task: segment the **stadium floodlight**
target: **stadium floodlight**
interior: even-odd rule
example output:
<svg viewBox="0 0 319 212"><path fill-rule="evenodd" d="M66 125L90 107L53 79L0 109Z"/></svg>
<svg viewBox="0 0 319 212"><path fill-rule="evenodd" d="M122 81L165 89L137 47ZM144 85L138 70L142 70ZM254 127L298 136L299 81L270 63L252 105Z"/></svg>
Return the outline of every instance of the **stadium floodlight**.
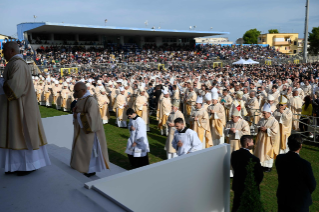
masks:
<svg viewBox="0 0 319 212"><path fill-rule="evenodd" d="M147 28L148 25L148 21L147 19L144 23Z"/></svg>
<svg viewBox="0 0 319 212"><path fill-rule="evenodd" d="M210 27L210 30L214 29L212 28L214 27Z"/></svg>
<svg viewBox="0 0 319 212"><path fill-rule="evenodd" d="M158 28L159 29L161 29L160 25Z"/></svg>
<svg viewBox="0 0 319 212"><path fill-rule="evenodd" d="M37 17L36 15L32 16L34 17L34 23Z"/></svg>
<svg viewBox="0 0 319 212"><path fill-rule="evenodd" d="M189 29L192 30L192 26L190 26Z"/></svg>
<svg viewBox="0 0 319 212"><path fill-rule="evenodd" d="M105 24L105 26L108 20L106 19L104 20Z"/></svg>

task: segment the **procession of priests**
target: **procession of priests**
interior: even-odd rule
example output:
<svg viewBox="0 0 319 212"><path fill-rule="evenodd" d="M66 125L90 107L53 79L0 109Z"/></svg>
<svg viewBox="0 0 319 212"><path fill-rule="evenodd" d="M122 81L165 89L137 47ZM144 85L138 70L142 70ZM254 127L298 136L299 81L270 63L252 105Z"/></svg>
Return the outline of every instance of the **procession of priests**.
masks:
<svg viewBox="0 0 319 212"><path fill-rule="evenodd" d="M43 163L31 168L22 169L25 171L37 169L50 163L45 150L46 139L43 131L40 117L36 102L41 105L72 113L74 117L74 138L70 163L71 167L86 175L91 176L110 167L104 130L104 125L113 124L120 128L127 128L130 133L126 150L131 165L136 168L148 164L148 152L152 151L148 145L147 133L150 129L150 116L156 116L158 134L167 137L164 149L169 159L198 151L225 143L230 144L232 152L241 149L240 138L244 135L256 135L255 148L250 152L258 157L265 172L271 171L276 156L289 151L287 140L293 130L300 131L299 119L303 110L304 97L318 98L319 88L314 81L310 87L308 80L300 81L299 77L290 77L274 78L269 75L258 75L255 69L266 74L265 67L259 66L255 68L231 67L207 69L199 71L149 70L140 70L127 72L115 71L80 72L63 75L55 73L45 73L35 76L27 75L23 70L25 63L19 55L12 53L12 59L8 56L9 62L4 73L0 93L1 104L0 109L1 117L0 136L0 153L15 156L7 152L22 151L38 152L42 150ZM10 160L0 158L0 165L10 172L21 169L10 164ZM271 73L281 73L281 69L267 67ZM18 133L10 127L14 125L22 128ZM110 114L114 114L115 118L111 123ZM18 78L17 74L25 74ZM26 95L30 96L27 102Z"/></svg>

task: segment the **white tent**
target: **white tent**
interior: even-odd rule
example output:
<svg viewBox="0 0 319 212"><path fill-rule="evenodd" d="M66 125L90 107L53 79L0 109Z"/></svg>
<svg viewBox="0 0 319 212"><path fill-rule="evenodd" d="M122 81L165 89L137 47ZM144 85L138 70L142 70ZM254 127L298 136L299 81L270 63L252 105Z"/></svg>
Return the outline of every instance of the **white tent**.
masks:
<svg viewBox="0 0 319 212"><path fill-rule="evenodd" d="M233 63L231 63L236 65L245 64L251 64L245 60L241 58L239 61Z"/></svg>
<svg viewBox="0 0 319 212"><path fill-rule="evenodd" d="M250 58L246 61L250 64L259 64L259 62L255 61Z"/></svg>

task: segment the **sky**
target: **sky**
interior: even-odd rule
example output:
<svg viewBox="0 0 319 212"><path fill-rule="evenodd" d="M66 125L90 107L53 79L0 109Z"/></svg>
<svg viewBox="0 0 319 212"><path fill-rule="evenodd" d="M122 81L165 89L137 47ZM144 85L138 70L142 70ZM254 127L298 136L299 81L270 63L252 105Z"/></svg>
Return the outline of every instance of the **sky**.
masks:
<svg viewBox="0 0 319 212"><path fill-rule="evenodd" d="M149 28L153 27L164 29L188 30L190 26L196 26L196 31L209 31L212 26L212 31L228 32L231 34L224 36L234 41L242 36L247 30L256 28L263 33L267 33L269 29L277 29L283 33L299 33L300 38L304 37L305 4L306 0L211 0L198 0L194 1L186 0L163 0L159 1L149 0L67 0L44 0L40 1L32 0L0 0L1 13L0 24L0 34L12 36L17 33L17 24L25 22L34 22L33 15L37 15L36 22L47 22L94 25L105 25L104 20L108 19L107 26ZM319 27L319 0L310 0L309 15L309 32L314 27ZM144 23L147 19L149 25L146 27Z"/></svg>

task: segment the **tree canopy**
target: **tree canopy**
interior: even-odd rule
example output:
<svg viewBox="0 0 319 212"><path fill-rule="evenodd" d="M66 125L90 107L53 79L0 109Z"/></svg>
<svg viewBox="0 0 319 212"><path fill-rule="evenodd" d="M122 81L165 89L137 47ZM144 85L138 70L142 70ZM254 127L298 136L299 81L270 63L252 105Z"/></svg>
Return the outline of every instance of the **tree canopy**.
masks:
<svg viewBox="0 0 319 212"><path fill-rule="evenodd" d="M309 46L308 51L310 54L317 55L319 54L319 27L313 27L312 32L309 33L308 42L309 40L310 48ZM304 45L306 45L305 43Z"/></svg>
<svg viewBox="0 0 319 212"><path fill-rule="evenodd" d="M274 34L275 33L279 33L278 29L270 29L269 28L268 33Z"/></svg>
<svg viewBox="0 0 319 212"><path fill-rule="evenodd" d="M258 42L258 37L261 33L261 31L259 31L256 29L251 29L247 31L246 31L244 35L243 34L244 43L247 44L257 44Z"/></svg>

